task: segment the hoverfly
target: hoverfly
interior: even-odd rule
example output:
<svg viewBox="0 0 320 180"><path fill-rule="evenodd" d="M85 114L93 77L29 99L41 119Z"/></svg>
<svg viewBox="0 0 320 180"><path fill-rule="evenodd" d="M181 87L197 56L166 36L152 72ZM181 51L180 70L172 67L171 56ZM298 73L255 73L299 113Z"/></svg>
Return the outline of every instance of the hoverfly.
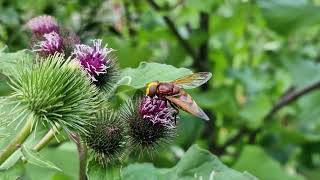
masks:
<svg viewBox="0 0 320 180"><path fill-rule="evenodd" d="M205 113L196 103L193 99L184 89L190 89L198 87L205 83L211 78L212 74L209 72L200 72L182 77L171 82L164 82L154 81L147 84L146 95L151 97L155 96L155 95L159 97L164 98L169 101L172 106L178 110L177 107L187 112L200 118L205 120L209 120L209 117Z"/></svg>

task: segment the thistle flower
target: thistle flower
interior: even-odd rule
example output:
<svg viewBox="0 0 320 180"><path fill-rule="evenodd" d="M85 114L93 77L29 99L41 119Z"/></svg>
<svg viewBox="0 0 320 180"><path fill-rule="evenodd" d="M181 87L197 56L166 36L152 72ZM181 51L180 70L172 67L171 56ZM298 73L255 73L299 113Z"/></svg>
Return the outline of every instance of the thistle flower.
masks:
<svg viewBox="0 0 320 180"><path fill-rule="evenodd" d="M139 106L139 112L141 117L145 120L150 121L154 124L161 124L167 126L174 126L173 122L175 121L175 115L177 112L175 109L169 106L168 105L166 100L161 99L156 96L153 97L145 96L143 100L141 102Z"/></svg>
<svg viewBox="0 0 320 180"><path fill-rule="evenodd" d="M128 101L121 109L121 115L122 119L125 119L128 124L128 133L130 140L130 145L136 148L143 150L154 150L163 143L168 143L175 135L175 124L174 120L177 112L163 100L162 100L157 97L144 97L142 98L138 98Z"/></svg>
<svg viewBox="0 0 320 180"><path fill-rule="evenodd" d="M59 33L59 26L56 20L56 19L51 16L45 15L41 15L43 16L40 16L33 18L27 22L26 26L30 29L31 29L34 35L39 36L53 32Z"/></svg>
<svg viewBox="0 0 320 180"><path fill-rule="evenodd" d="M63 40L58 33L54 32L50 32L52 33L45 34L43 35L44 39L36 44L35 47L34 51L39 52L44 55L52 55L59 52L63 52Z"/></svg>
<svg viewBox="0 0 320 180"><path fill-rule="evenodd" d="M19 67L17 76L10 77L10 84L14 91L10 99L20 105L15 119L31 114L34 120L35 127L40 122L46 125L56 126L59 125L67 131L73 131L81 133L87 133L86 127L94 116L97 106L99 106L100 102L97 98L98 91L86 79L86 75L81 70L79 66L81 66L70 59L64 59L63 55L56 54L45 59L33 64L23 64Z"/></svg>
<svg viewBox="0 0 320 180"><path fill-rule="evenodd" d="M126 142L125 131L125 127L123 122L118 115L112 112L104 110L102 110L97 113L96 118L93 122L91 122L92 126L88 126L88 135L84 137L86 143L91 150L91 154L93 155L94 159L98 161L100 164L105 165L109 163L112 163L120 161L124 155Z"/></svg>
<svg viewBox="0 0 320 180"><path fill-rule="evenodd" d="M80 62L83 68L87 73L93 83L97 85L100 89L107 90L114 84L117 76L117 66L114 60L110 57L110 53L114 50L111 48L107 48L107 44L102 48L102 39L94 39L91 47L90 46L83 44L76 45L75 49L73 53Z"/></svg>

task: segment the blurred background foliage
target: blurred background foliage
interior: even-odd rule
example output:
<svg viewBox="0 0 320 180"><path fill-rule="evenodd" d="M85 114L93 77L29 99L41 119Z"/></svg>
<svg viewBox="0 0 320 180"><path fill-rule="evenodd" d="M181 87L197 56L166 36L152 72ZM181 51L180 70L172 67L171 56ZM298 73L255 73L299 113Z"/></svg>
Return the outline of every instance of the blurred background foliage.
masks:
<svg viewBox="0 0 320 180"><path fill-rule="evenodd" d="M320 179L320 110L318 106L320 102L320 92L314 91L320 87L320 0L140 0L111 0L107 1L91 0L50 1L44 0L0 0L0 49L6 45L11 52L30 47L30 39L24 25L28 19L39 15L46 14L56 17L61 25L72 30L78 34L82 42L88 42L93 38L101 38L116 50L115 54L122 68L138 66L141 61L165 63L180 67L186 67L195 71L209 71L213 73L213 78L207 85L189 92L212 119L208 122L203 122L182 112L178 128L178 136L176 140L152 157L139 158L140 162L152 162L157 167L169 168L175 165L189 147L195 143L216 155L226 164L239 171L246 171L262 179ZM73 179L77 174L76 147L68 142L58 146L54 143L41 153L49 158L67 173L45 170L29 164L23 167L26 173L35 178L40 177L51 179ZM130 88L120 87L114 100L122 100L129 96ZM0 92L2 96L11 92L5 82L4 78L0 77Z"/></svg>

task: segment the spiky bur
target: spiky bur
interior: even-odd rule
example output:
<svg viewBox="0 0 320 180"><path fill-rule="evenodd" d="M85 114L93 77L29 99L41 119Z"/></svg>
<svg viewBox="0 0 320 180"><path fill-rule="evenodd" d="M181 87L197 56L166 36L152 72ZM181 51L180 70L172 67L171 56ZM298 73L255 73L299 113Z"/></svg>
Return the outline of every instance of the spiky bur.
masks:
<svg viewBox="0 0 320 180"><path fill-rule="evenodd" d="M56 54L45 59L41 59L36 63L29 65L24 64L19 67L17 76L11 77L10 84L14 91L11 99L19 104L19 110L20 114L17 114L17 117L26 113L33 115L35 127L40 122L46 125L56 126L59 125L67 131L73 131L81 133L87 133L86 127L94 116L97 107L100 103L97 97L98 91L87 81L85 73L82 72L78 64L74 61L70 59L66 59L61 55Z"/></svg>
<svg viewBox="0 0 320 180"><path fill-rule="evenodd" d="M120 162L125 152L126 145L126 141L125 126L122 120L116 113L105 110L102 110L97 113L96 118L92 123L92 126L88 126L88 135L84 137L86 143L91 150L91 154L93 155L94 159L104 166L110 163Z"/></svg>
<svg viewBox="0 0 320 180"><path fill-rule="evenodd" d="M152 98L147 96L145 97L139 97L129 101L121 107L121 118L125 120L128 124L128 133L129 137L130 145L139 150L146 150L149 152L156 149L158 147L163 144L169 143L176 134L175 118L176 118L177 111L169 105L166 101L159 98L155 96Z"/></svg>
<svg viewBox="0 0 320 180"><path fill-rule="evenodd" d="M96 39L92 41L92 46L90 46L83 44L76 45L73 55L79 60L83 68L86 72L88 76L95 85L100 89L104 91L110 91L116 83L118 75L118 67L116 61L112 58L110 53L114 50L106 47L108 45L102 46L102 39Z"/></svg>

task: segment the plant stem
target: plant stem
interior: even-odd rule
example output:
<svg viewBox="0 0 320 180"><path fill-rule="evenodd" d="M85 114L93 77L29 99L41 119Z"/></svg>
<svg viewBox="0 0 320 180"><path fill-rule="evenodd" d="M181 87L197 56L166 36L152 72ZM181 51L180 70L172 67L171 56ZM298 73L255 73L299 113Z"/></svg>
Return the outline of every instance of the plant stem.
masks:
<svg viewBox="0 0 320 180"><path fill-rule="evenodd" d="M19 148L20 148L23 143L28 137L31 133L32 132L33 118L28 118L27 122L26 123L19 133L17 135L7 146L4 150L0 152L0 165L1 165Z"/></svg>
<svg viewBox="0 0 320 180"><path fill-rule="evenodd" d="M80 146L82 146L78 149L79 153L79 159L80 163L79 170L79 179L82 180L87 180L87 173L86 175L87 169L87 148L85 144L81 143Z"/></svg>
<svg viewBox="0 0 320 180"><path fill-rule="evenodd" d="M79 180L85 180L89 179L87 177L86 171L87 173L87 149L86 144L82 143L78 135L74 133L70 133L69 135L71 138L75 143L77 147L79 156Z"/></svg>
<svg viewBox="0 0 320 180"><path fill-rule="evenodd" d="M60 128L59 124L56 124L56 127L51 128L47 133L36 145L33 149L34 150L38 152L42 150L55 136L54 137L55 133L57 133L60 129Z"/></svg>
<svg viewBox="0 0 320 180"><path fill-rule="evenodd" d="M33 149L34 151L38 152L42 150L55 136L54 136L56 132L58 132L60 129L60 125L58 124L56 124L56 127L51 128L45 135L35 146ZM27 163L27 159L26 161L25 157L22 157L21 159L23 163Z"/></svg>

